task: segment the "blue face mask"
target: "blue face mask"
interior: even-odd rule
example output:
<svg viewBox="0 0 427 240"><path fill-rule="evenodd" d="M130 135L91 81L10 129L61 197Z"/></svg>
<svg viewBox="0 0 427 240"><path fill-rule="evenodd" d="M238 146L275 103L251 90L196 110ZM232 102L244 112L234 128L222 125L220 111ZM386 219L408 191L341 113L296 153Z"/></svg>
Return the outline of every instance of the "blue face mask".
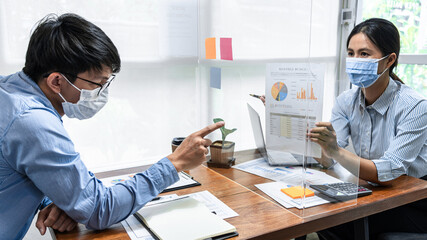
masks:
<svg viewBox="0 0 427 240"><path fill-rule="evenodd" d="M359 87L366 88L374 84L379 77L386 72L388 68L385 69L381 74L377 74L378 72L378 62L388 57L388 55L380 59L372 59L356 58L352 58L346 57L346 71L352 84L353 84Z"/></svg>

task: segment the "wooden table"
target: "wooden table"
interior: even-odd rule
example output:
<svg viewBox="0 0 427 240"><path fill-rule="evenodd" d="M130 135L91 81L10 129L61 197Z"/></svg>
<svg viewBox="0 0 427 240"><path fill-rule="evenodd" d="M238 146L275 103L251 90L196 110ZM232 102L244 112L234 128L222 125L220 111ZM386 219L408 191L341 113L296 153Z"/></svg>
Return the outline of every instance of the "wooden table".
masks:
<svg viewBox="0 0 427 240"><path fill-rule="evenodd" d="M391 187L371 187L362 181L363 185L373 190L373 194L358 199L354 201L326 204L302 210L294 209L286 209L278 204L267 195L253 185L272 181L267 179L234 169L208 168L203 165L189 172L195 179L200 182L201 186L184 189L172 192L179 195L208 190L240 215L237 217L226 219L230 224L234 225L239 233L239 236L232 239L287 239L297 237L351 221L364 218L370 215L422 199L427 198L427 181L405 176L400 177ZM79 225L77 229L68 233L54 233L57 239L130 239L121 224L116 224L108 229L101 231L93 231L85 229L84 225ZM255 150L236 152L237 163L245 162L260 156ZM98 178L120 175L145 170L139 167L96 174ZM335 170L327 170L329 174L337 176L344 180L353 176Z"/></svg>

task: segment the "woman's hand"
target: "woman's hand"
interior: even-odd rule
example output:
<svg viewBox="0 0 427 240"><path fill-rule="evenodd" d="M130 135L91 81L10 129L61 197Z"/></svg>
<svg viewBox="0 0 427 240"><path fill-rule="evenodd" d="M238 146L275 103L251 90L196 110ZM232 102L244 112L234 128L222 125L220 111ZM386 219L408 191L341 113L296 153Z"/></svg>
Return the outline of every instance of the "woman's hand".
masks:
<svg viewBox="0 0 427 240"><path fill-rule="evenodd" d="M265 106L265 95L261 95L259 99L262 101Z"/></svg>
<svg viewBox="0 0 427 240"><path fill-rule="evenodd" d="M315 128L311 129L309 134L308 135L311 141L315 142L320 145L325 156L329 158L333 158L338 154L339 148L337 144L337 141L336 134L330 122L317 122Z"/></svg>

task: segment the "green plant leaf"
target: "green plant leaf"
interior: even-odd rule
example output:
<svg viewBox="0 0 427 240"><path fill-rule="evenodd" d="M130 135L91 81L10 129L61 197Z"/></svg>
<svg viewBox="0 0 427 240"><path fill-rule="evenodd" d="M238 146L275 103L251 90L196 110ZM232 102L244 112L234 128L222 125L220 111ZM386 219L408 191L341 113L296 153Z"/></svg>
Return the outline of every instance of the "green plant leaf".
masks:
<svg viewBox="0 0 427 240"><path fill-rule="evenodd" d="M220 128L220 130L222 134L222 139L223 143L224 143L226 136L232 133L238 129L236 128L230 129L226 129L224 125L223 127ZM219 118L214 118L213 121L215 123L219 122L224 121L223 119Z"/></svg>

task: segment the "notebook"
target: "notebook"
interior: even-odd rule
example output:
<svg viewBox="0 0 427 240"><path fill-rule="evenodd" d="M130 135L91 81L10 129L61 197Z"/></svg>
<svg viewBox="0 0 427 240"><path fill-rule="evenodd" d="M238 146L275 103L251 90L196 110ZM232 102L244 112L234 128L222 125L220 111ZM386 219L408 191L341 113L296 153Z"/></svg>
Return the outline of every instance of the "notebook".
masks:
<svg viewBox="0 0 427 240"><path fill-rule="evenodd" d="M279 151L275 150L268 150L266 147L260 119L259 114L248 104L247 104L255 141L258 151L260 152L263 158L267 161L269 165L273 166L288 165L303 165L303 156L296 154L292 154L288 152ZM307 163L310 164L314 163L318 163L317 161L310 157L307 158Z"/></svg>
<svg viewBox="0 0 427 240"><path fill-rule="evenodd" d="M135 213L135 215L148 230L156 237L161 240L178 239L224 239L238 235L235 227L210 211L204 204L193 198L188 196L186 196L179 198L175 198L169 201L159 203L144 207Z"/></svg>

